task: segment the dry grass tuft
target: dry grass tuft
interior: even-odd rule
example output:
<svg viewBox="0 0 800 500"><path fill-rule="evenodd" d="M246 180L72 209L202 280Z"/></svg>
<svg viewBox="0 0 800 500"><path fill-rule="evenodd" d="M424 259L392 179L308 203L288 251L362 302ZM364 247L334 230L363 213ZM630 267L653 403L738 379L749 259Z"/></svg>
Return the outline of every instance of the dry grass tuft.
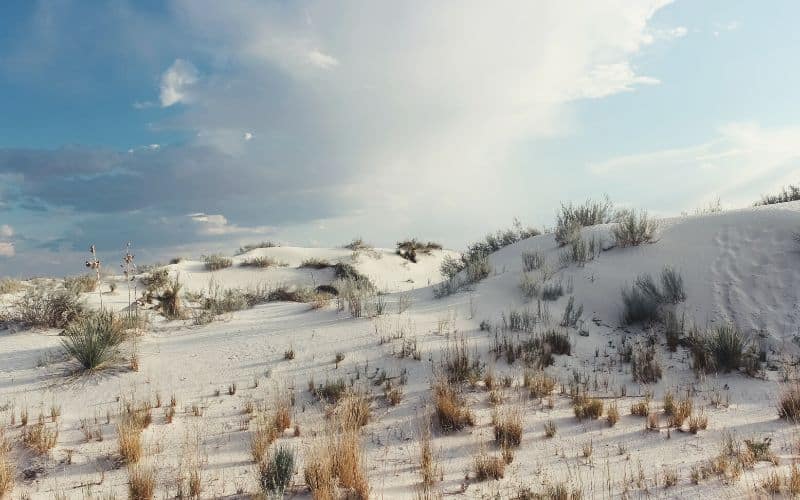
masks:
<svg viewBox="0 0 800 500"><path fill-rule="evenodd" d="M484 481L490 479L498 480L504 477L506 463L503 458L486 454L485 450L481 450L474 458L473 463L473 471L478 481Z"/></svg>
<svg viewBox="0 0 800 500"><path fill-rule="evenodd" d="M618 422L619 418L619 414L618 407L616 401L613 401L608 407L606 411L606 419L609 425L609 426L613 427Z"/></svg>
<svg viewBox="0 0 800 500"><path fill-rule="evenodd" d="M436 483L439 469L432 447L432 435L430 427L427 423L422 423L420 431L420 473L423 485L427 487L431 486Z"/></svg>
<svg viewBox="0 0 800 500"><path fill-rule="evenodd" d="M123 461L127 463L137 463L142 456L143 452L141 440L141 435L143 427L134 420L127 417L117 425L118 443L118 452Z"/></svg>
<svg viewBox="0 0 800 500"><path fill-rule="evenodd" d="M432 389L434 395L434 399L437 418L441 429L445 432L452 432L464 429L466 426L474 424L474 418L462 394L444 378L434 381Z"/></svg>
<svg viewBox="0 0 800 500"><path fill-rule="evenodd" d="M602 416L603 410L603 403L600 399L594 398L590 398L584 394L579 394L573 400L573 410L575 415L578 420L582 420L587 418L594 419L598 419Z"/></svg>
<svg viewBox="0 0 800 500"><path fill-rule="evenodd" d="M57 427L48 427L41 421L31 426L23 428L21 438L24 445L31 450L40 455L48 453L57 443L59 432Z"/></svg>
<svg viewBox="0 0 800 500"><path fill-rule="evenodd" d="M533 372L526 370L523 376L523 386L529 389L531 398L540 399L550 395L555 388L556 384L556 380L540 370Z"/></svg>
<svg viewBox="0 0 800 500"><path fill-rule="evenodd" d="M334 499L342 496L355 500L368 500L370 491L364 459L361 441L357 431L352 429L333 429L328 438L319 442L307 461L304 471L305 478L314 499ZM342 491L343 495L337 495L337 485Z"/></svg>
<svg viewBox="0 0 800 500"><path fill-rule="evenodd" d="M494 419L494 434L495 442L500 446L504 448L513 447L518 447L521 443L523 430L521 414L518 409L512 409L502 412L498 412Z"/></svg>
<svg viewBox="0 0 800 500"><path fill-rule="evenodd" d="M128 485L129 500L152 500L154 496L156 484L155 476L155 472L153 468L139 465L133 465L128 467L129 487Z"/></svg>
<svg viewBox="0 0 800 500"><path fill-rule="evenodd" d="M793 383L786 388L781 394L778 406L778 411L779 417L785 419L796 422L800 419L800 384L796 383Z"/></svg>
<svg viewBox="0 0 800 500"><path fill-rule="evenodd" d="M630 411L632 415L646 417L650 414L650 398L646 396L645 400L638 403L633 404Z"/></svg>
<svg viewBox="0 0 800 500"><path fill-rule="evenodd" d="M2 498L13 490L15 481L15 467L9 455L11 443L6 440L3 430L0 427L0 498Z"/></svg>
<svg viewBox="0 0 800 500"><path fill-rule="evenodd" d="M271 444L277 439L278 435L274 421L261 416L255 420L255 428L252 432L251 439L251 454L254 462L261 463L265 458Z"/></svg>

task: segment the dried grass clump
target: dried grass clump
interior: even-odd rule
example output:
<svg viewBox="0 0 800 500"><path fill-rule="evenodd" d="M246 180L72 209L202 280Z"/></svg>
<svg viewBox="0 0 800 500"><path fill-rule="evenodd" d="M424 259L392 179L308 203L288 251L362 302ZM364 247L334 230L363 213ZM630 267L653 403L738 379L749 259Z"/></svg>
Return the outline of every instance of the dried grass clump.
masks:
<svg viewBox="0 0 800 500"><path fill-rule="evenodd" d="M205 269L209 271L215 271L224 269L229 268L233 266L233 260L230 258L220 254L212 254L210 255L203 255L201 258L204 264Z"/></svg>
<svg viewBox="0 0 800 500"><path fill-rule="evenodd" d="M87 293L96 291L99 280L95 274L88 274L77 276L65 277L63 281L64 288L74 294Z"/></svg>
<svg viewBox="0 0 800 500"><path fill-rule="evenodd" d="M251 251L256 249L267 248L272 248L281 246L277 243L272 241L264 241L256 243L243 245L236 251L235 255L240 255Z"/></svg>
<svg viewBox="0 0 800 500"><path fill-rule="evenodd" d="M761 199L754 204L755 206L759 206L784 203L794 201L800 200L800 186L790 185L788 187L784 187L781 191L773 195L763 195Z"/></svg>
<svg viewBox="0 0 800 500"><path fill-rule="evenodd" d="M166 319L181 319L185 316L181 298L181 294L183 286L180 282L177 275L173 280L168 283L163 291L157 298L159 302L159 309Z"/></svg>
<svg viewBox="0 0 800 500"><path fill-rule="evenodd" d="M440 427L444 432L452 432L464 429L466 426L474 424L474 417L469 409L463 396L456 388L453 384L448 383L446 379L441 378L434 381L432 388L437 419Z"/></svg>
<svg viewBox="0 0 800 500"><path fill-rule="evenodd" d="M56 445L59 433L57 426L48 427L41 421L33 425L24 427L22 431L21 440L24 445L32 451L40 455L46 454Z"/></svg>
<svg viewBox="0 0 800 500"><path fill-rule="evenodd" d="M154 498L156 485L155 471L152 467L140 465L130 465L128 469L129 485L128 490L129 494L128 496L129 500L151 500Z"/></svg>
<svg viewBox="0 0 800 500"><path fill-rule="evenodd" d="M259 256L245 259L241 262L240 266L245 267L253 267L260 268L264 269L272 267L284 267L288 266L288 264L275 258L267 256Z"/></svg>
<svg viewBox="0 0 800 500"><path fill-rule="evenodd" d="M556 379L546 374L544 371L540 370L532 372L526 370L523 376L523 386L529 388L530 397L536 399L541 399L551 394L556 385Z"/></svg>
<svg viewBox="0 0 800 500"><path fill-rule="evenodd" d="M25 293L14 302L8 320L13 322L17 322L31 327L44 328L63 328L71 322L85 315L87 310L85 305L78 295L68 290L50 290L42 286L35 286L27 289Z"/></svg>
<svg viewBox="0 0 800 500"><path fill-rule="evenodd" d="M484 481L490 479L498 480L504 477L506 463L503 458L486 454L485 450L481 450L474 458L473 463L473 471L478 481Z"/></svg>
<svg viewBox="0 0 800 500"><path fill-rule="evenodd" d="M746 338L744 334L733 325L723 325L702 333L695 330L690 333L688 340L692 361L692 368L699 373L707 373L719 371L730 372L741 368L748 375L755 376L761 369L758 353L751 341Z"/></svg>
<svg viewBox="0 0 800 500"><path fill-rule="evenodd" d="M668 414L668 425L671 427L680 428L687 419L692 415L693 407L693 403L691 399L686 398L679 401L674 407L673 411Z"/></svg>
<svg viewBox="0 0 800 500"><path fill-rule="evenodd" d="M139 461L143 454L143 449L141 439L141 435L144 428L141 422L134 418L126 418L117 425L118 443L118 452L121 459L127 463L135 463Z"/></svg>
<svg viewBox="0 0 800 500"><path fill-rule="evenodd" d="M544 425L544 429L545 435L547 438L551 438L555 436L557 433L557 425L552 420L548 420Z"/></svg>
<svg viewBox="0 0 800 500"><path fill-rule="evenodd" d="M314 499L333 499L341 497L350 498L354 500L368 500L370 491L361 441L357 431L353 430L341 430L331 429L330 436L318 442L315 448L306 462L304 476Z"/></svg>
<svg viewBox="0 0 800 500"><path fill-rule="evenodd" d="M476 349L470 350L466 337L461 335L449 342L443 351L442 365L447 375L448 381L452 383L459 383L474 380L478 380L483 372L484 368Z"/></svg>
<svg viewBox="0 0 800 500"><path fill-rule="evenodd" d="M781 394L778 404L778 413L779 417L794 422L800 421L800 384L795 382L786 387Z"/></svg>
<svg viewBox="0 0 800 500"><path fill-rule="evenodd" d="M688 426L689 432L693 434L697 434L699 430L703 430L707 429L708 423L708 417L703 414L698 415L692 415L689 419Z"/></svg>
<svg viewBox="0 0 800 500"><path fill-rule="evenodd" d="M631 407L630 411L632 415L643 417L647 417L650 413L650 399L648 395L645 400L638 403L634 403Z"/></svg>
<svg viewBox="0 0 800 500"><path fill-rule="evenodd" d="M252 432L250 445L251 455L255 463L263 463L270 446L278 438L278 431L275 425L275 421L267 418L263 416L259 416L255 421L255 427Z"/></svg>
<svg viewBox="0 0 800 500"><path fill-rule="evenodd" d="M348 391L348 393L338 401L333 413L339 425L346 429L359 429L368 423L371 415L370 408L370 399L368 394L362 392Z"/></svg>
<svg viewBox="0 0 800 500"><path fill-rule="evenodd" d="M651 345L644 347L639 347L634 351L631 363L632 380L645 384L655 383L662 378L662 369L657 355L655 350L655 346Z"/></svg>
<svg viewBox="0 0 800 500"><path fill-rule="evenodd" d="M523 262L523 269L526 273L540 269L545 263L545 256L541 251L537 250L522 251L521 257Z"/></svg>
<svg viewBox="0 0 800 500"><path fill-rule="evenodd" d="M0 295L10 294L15 293L22 290L24 287L21 281L16 279L8 278L0 278Z"/></svg>
<svg viewBox="0 0 800 500"><path fill-rule="evenodd" d="M594 398L590 398L584 394L578 394L573 400L573 410L575 415L578 420L582 420L587 418L592 419L598 419L602 416L603 410L603 403L600 399Z"/></svg>
<svg viewBox="0 0 800 500"><path fill-rule="evenodd" d="M420 438L420 473L423 485L427 487L434 485L437 481L439 469L436 460L432 447L432 435L431 430L427 423L423 423L421 427Z"/></svg>
<svg viewBox="0 0 800 500"><path fill-rule="evenodd" d="M615 401L610 404L606 410L606 419L609 425L609 426L613 427L618 422L619 418L619 412L618 407L616 401Z"/></svg>
<svg viewBox="0 0 800 500"><path fill-rule="evenodd" d="M441 250L442 248L441 244L432 241L424 242L420 241L415 238L398 242L396 246L396 254L409 261L416 263L418 255L428 255L434 250Z"/></svg>
<svg viewBox="0 0 800 500"><path fill-rule="evenodd" d="M302 261L299 267L304 268L316 269L318 270L333 267L333 265L328 261L324 259L312 257L306 259Z"/></svg>
<svg viewBox="0 0 800 500"><path fill-rule="evenodd" d="M513 409L497 413L494 419L494 437L497 445L504 448L512 447L516 447L521 444L523 428L521 415L519 409Z"/></svg>
<svg viewBox="0 0 800 500"><path fill-rule="evenodd" d="M155 293L167 287L170 282L169 270L164 267L157 268L149 272L148 274L141 277L141 281L148 291Z"/></svg>
<svg viewBox="0 0 800 500"><path fill-rule="evenodd" d="M73 322L66 328L62 341L62 347L66 353L77 361L83 370L94 370L102 368L115 359L119 353L119 346L126 340L126 335L123 329L123 325L113 313L109 311L102 310Z"/></svg>
<svg viewBox="0 0 800 500"><path fill-rule="evenodd" d="M659 224L653 219L649 217L646 211L635 212L630 210L622 215L620 220L616 226L612 229L612 234L614 238L616 246L623 247L636 246L653 241Z"/></svg>
<svg viewBox="0 0 800 500"><path fill-rule="evenodd" d="M5 438L4 431L0 427L0 498L2 498L13 490L15 482L15 478L16 468L10 456L11 443Z"/></svg>

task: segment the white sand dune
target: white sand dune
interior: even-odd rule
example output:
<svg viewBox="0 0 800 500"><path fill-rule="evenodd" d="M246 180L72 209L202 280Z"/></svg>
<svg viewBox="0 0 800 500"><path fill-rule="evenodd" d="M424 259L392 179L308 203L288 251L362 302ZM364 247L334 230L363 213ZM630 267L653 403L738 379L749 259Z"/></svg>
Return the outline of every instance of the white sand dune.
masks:
<svg viewBox="0 0 800 500"><path fill-rule="evenodd" d="M800 229L800 202L662 221L658 242L630 248L610 248L583 266L558 267L560 250L549 233L521 241L490 255L494 273L472 289L434 300L431 286L441 281L439 266L445 252L435 252L412 264L386 249L360 254L354 263L350 250L284 247L261 249L234 258L235 266L210 274L198 260L169 266L191 291L203 290L211 277L226 288L261 284L318 285L332 281L331 270L297 269L304 259L312 257L353 264L387 294L388 312L380 317L355 319L333 307L312 311L306 303L269 303L228 315L204 326L158 318L137 342L140 362L138 373L125 369L82 376L65 376L70 364L61 360L57 330L0 331L0 421L13 440L19 433L19 409L28 408L32 422L54 404L61 405L58 443L47 458L37 457L17 446L12 450L19 472L14 496L83 498L87 483L93 492L126 496L127 473L111 464L117 446L113 415L120 411L123 400L178 400L178 413L172 423L166 423L162 409L153 409L154 421L144 432L149 462L157 467L158 499L174 495L180 460L191 442L199 443L205 498L237 498L257 490L243 410L247 401L270 402L280 386L295 392L294 420L300 424L301 436L278 439L299 453L293 490L298 498L308 498L301 467L317 435L325 433L324 407L307 391L308 381L343 378L374 392L371 422L362 430L372 498L412 498L419 482L417 437L420 421L431 398L429 383L447 340L463 334L499 379L508 374L519 384L525 370L489 353L495 335L478 329L481 320L497 321L511 310L540 307L520 294L523 250L541 249L568 293L547 307L557 322L571 294L584 308L583 336L571 329L572 356L559 356L547 370L565 384L575 377L588 379L591 392L607 403L616 398L622 416L612 428L603 420L576 420L568 396L553 392L553 408L516 388L505 389L505 406L523 411L523 441L501 481L464 480L478 448L499 454L493 442L492 408L481 385L466 392L476 425L449 435L434 431L434 445L443 471L439 489L447 496L467 498L512 498L523 485L540 492L545 485L564 481L583 492L583 498L634 497L738 498L757 494L763 479L773 471L785 475L797 451L797 427L777 418L775 402L783 384L781 371L766 369L764 378L751 378L740 373L694 376L685 347L672 354L665 349L663 333L655 331L665 377L647 387L632 381L629 365L620 361L616 348L623 341L644 343L648 332L637 326L620 326L621 290L643 272L657 276L666 264L678 269L684 278L687 300L679 308L700 329L731 322L767 351L767 366L789 366L796 357L800 335L800 247L792 236ZM693 485L689 472L717 455L725 431L741 439L770 437L780 465L759 462L736 480L711 477ZM697 433L645 430L645 419L628 414L630 406L648 391L654 394L653 408L659 408L666 390L693 397L695 411L707 415L710 427ZM401 404L390 407L370 380L379 369L407 379ZM406 340L414 339L422 353L420 361L394 356L400 340L384 342L380 338L402 331ZM289 265L263 270L237 266L243 259L259 255L273 257ZM104 305L118 309L128 306L125 285L120 282L115 292L103 295ZM584 238L596 237L610 247L610 225L583 229ZM104 440L85 442L81 421L99 426ZM673 467L678 471L678 484L665 489L663 473ZM559 427L556 437L544 438L543 425L550 420ZM401 293L413 301L408 311L397 314ZM203 416L193 416L192 405L204 408ZM590 442L593 450L590 459L581 454ZM333 361L337 352L345 355L338 368ZM97 304L97 294L85 295L90 304ZM284 352L293 349L294 360L284 360ZM17 428L9 425L12 412L17 415ZM236 383L236 395L228 395L227 388Z"/></svg>

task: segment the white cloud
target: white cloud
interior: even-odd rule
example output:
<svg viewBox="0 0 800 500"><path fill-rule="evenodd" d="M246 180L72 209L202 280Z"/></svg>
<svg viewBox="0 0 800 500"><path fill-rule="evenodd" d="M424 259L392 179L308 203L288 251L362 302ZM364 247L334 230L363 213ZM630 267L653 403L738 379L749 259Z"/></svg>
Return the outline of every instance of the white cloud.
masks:
<svg viewBox="0 0 800 500"><path fill-rule="evenodd" d="M660 29L654 30L653 35L654 38L660 40L666 40L666 41L685 37L688 33L688 28L681 26L667 29Z"/></svg>
<svg viewBox="0 0 800 500"><path fill-rule="evenodd" d="M720 197L728 206L745 206L754 202L761 193L766 193L791 183L796 183L800 175L800 127L764 128L752 123L730 123L720 128L716 137L708 142L691 146L614 158L589 165L589 171L607 181L617 179L628 195L635 197L637 193L654 193L654 183L663 186L674 186L672 197L683 196L684 208L689 209L704 205ZM666 190L658 199L663 202L669 201ZM646 205L648 200L638 200Z"/></svg>
<svg viewBox="0 0 800 500"><path fill-rule="evenodd" d="M318 50L311 50L308 55L310 61L313 65L324 69L328 69L333 67L338 66L339 62L337 59L327 54L323 53Z"/></svg>
<svg viewBox="0 0 800 500"><path fill-rule="evenodd" d="M0 237L5 238L10 238L14 236L14 231L13 227L7 224L3 224L1 225L0 226Z"/></svg>
<svg viewBox="0 0 800 500"><path fill-rule="evenodd" d="M574 88L575 93L572 97L578 99L596 99L623 92L634 91L636 86L645 85L655 85L661 83L656 78L636 75L633 70L627 62L618 63L598 66L590 70Z"/></svg>
<svg viewBox="0 0 800 500"><path fill-rule="evenodd" d="M190 101L190 89L197 83L199 76L198 71L191 62L180 59L176 59L174 63L163 73L160 86L160 100L162 107L168 107L178 103L186 103Z"/></svg>
<svg viewBox="0 0 800 500"><path fill-rule="evenodd" d="M245 132L243 136L243 137L245 141L249 141L253 139L254 135L253 133L249 132Z"/></svg>
<svg viewBox="0 0 800 500"><path fill-rule="evenodd" d="M0 241L0 257L11 257L15 256L15 248L13 242L4 242Z"/></svg>
<svg viewBox="0 0 800 500"><path fill-rule="evenodd" d="M187 215L196 226L198 235L209 236L242 235L263 235L273 233L276 228L268 226L244 227L229 223L226 217L220 214L195 213Z"/></svg>

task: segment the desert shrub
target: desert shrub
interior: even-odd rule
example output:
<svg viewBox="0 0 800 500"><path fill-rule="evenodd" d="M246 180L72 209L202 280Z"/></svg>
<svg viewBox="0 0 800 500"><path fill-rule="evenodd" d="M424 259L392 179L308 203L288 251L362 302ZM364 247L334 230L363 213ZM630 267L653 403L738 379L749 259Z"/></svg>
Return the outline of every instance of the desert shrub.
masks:
<svg viewBox="0 0 800 500"><path fill-rule="evenodd" d="M240 255L251 251L256 249L267 248L271 248L280 246L279 244L272 241L263 241L257 243L249 244L245 244L238 248L235 255Z"/></svg>
<svg viewBox="0 0 800 500"><path fill-rule="evenodd" d="M548 420L544 425L545 437L550 438L554 437L557 433L557 426L552 420Z"/></svg>
<svg viewBox="0 0 800 500"><path fill-rule="evenodd" d="M621 219L612 230L612 234L616 245L620 247L637 246L644 243L648 243L653 241L658 225L656 221L648 216L647 211L641 211L638 213L631 211L624 214Z"/></svg>
<svg viewBox="0 0 800 500"><path fill-rule="evenodd" d="M637 348L634 352L631 363L632 380L642 383L647 384L658 382L662 376L662 369L655 350L655 346L649 345L650 346Z"/></svg>
<svg viewBox="0 0 800 500"><path fill-rule="evenodd" d="M180 282L178 275L172 280L170 281L160 295L156 297L159 302L159 308L162 314L168 319L178 319L182 318L184 314L181 297L181 293L183 286Z"/></svg>
<svg viewBox="0 0 800 500"><path fill-rule="evenodd" d="M663 322L668 349L673 352L676 351L677 347L684 332L685 326L685 318L678 319L677 315L671 311L667 311L664 317Z"/></svg>
<svg viewBox="0 0 800 500"><path fill-rule="evenodd" d="M528 251L524 251L521 256L523 263L523 269L525 272L529 272L540 269L544 265L545 261L545 258L541 251L535 250L530 250Z"/></svg>
<svg viewBox="0 0 800 500"><path fill-rule="evenodd" d="M630 410L631 414L636 416L647 417L650 413L650 398L648 395L643 401L636 403L632 405Z"/></svg>
<svg viewBox="0 0 800 500"><path fill-rule="evenodd" d="M368 500L370 491L360 438L355 430L343 431L332 429L327 438L319 441L307 458L304 470L305 481L315 499L330 499L344 497L353 500ZM337 494L337 486L343 489L342 495Z"/></svg>
<svg viewBox="0 0 800 500"><path fill-rule="evenodd" d="M666 266L662 272L661 277L661 286L662 284L660 295L663 302L674 304L682 302L686 299L686 294L684 288L683 279L680 273L670 266Z"/></svg>
<svg viewBox="0 0 800 500"><path fill-rule="evenodd" d="M30 450L37 454L42 455L47 454L56 445L59 433L56 426L50 427L46 426L42 420L30 426L25 426L22 431L21 438L22 443Z"/></svg>
<svg viewBox="0 0 800 500"><path fill-rule="evenodd" d="M434 250L441 250L443 246L433 241L423 242L414 238L402 241L401 241L396 244L396 254L409 261L416 263L417 261L417 256L422 254L426 255L431 253Z"/></svg>
<svg viewBox="0 0 800 500"><path fill-rule="evenodd" d="M794 422L800 421L800 384L796 383L793 383L783 390L780 396L778 404L778 411L779 417Z"/></svg>
<svg viewBox="0 0 800 500"><path fill-rule="evenodd" d="M370 398L367 393L348 390L344 396L340 397L333 411L333 415L336 419L339 426L345 429L357 429L363 427L368 423L371 416L370 403Z"/></svg>
<svg viewBox="0 0 800 500"><path fill-rule="evenodd" d="M318 270L328 268L334 266L330 262L324 259L314 257L310 257L302 261L299 267L304 268L316 269Z"/></svg>
<svg viewBox="0 0 800 500"><path fill-rule="evenodd" d="M553 282L551 283L546 283L542 286L541 291L541 299L547 301L554 301L563 296L564 292L563 286L561 282Z"/></svg>
<svg viewBox="0 0 800 500"><path fill-rule="evenodd" d="M356 251L369 250L373 249L373 246L365 242L362 238L358 237L359 238L354 238L351 242L343 246L343 248L348 249L352 251Z"/></svg>
<svg viewBox="0 0 800 500"><path fill-rule="evenodd" d="M542 334L541 337L542 342L547 345L549 349L553 354L562 355L571 355L571 344L567 332L563 330L553 329L549 329Z"/></svg>
<svg viewBox="0 0 800 500"><path fill-rule="evenodd" d="M710 342L709 346L714 358L716 369L728 372L739 368L742 364L747 343L741 332L732 325L724 325L716 328L710 338Z"/></svg>
<svg viewBox="0 0 800 500"><path fill-rule="evenodd" d="M141 440L141 435L143 427L135 418L125 418L117 425L118 443L118 454L123 461L130 464L138 462L141 457L143 452Z"/></svg>
<svg viewBox="0 0 800 500"><path fill-rule="evenodd" d="M505 332L533 332L536 325L540 318L537 315L537 313L526 308L522 310L511 309L507 315L504 311L501 315L501 329Z"/></svg>
<svg viewBox="0 0 800 500"><path fill-rule="evenodd" d="M520 281L520 288L524 296L528 298L535 298L538 296L541 286L539 279L535 276L528 273L524 273Z"/></svg>
<svg viewBox="0 0 800 500"><path fill-rule="evenodd" d="M152 500L155 495L156 483L155 472L152 467L139 465L132 465L128 467L128 474L129 478L128 485L128 498L131 500Z"/></svg>
<svg viewBox="0 0 800 500"><path fill-rule="evenodd" d="M602 416L603 410L603 403L600 399L594 398L590 398L584 394L578 394L573 400L573 410L575 415L578 420L582 420L587 418L594 419L598 419Z"/></svg>
<svg viewBox="0 0 800 500"><path fill-rule="evenodd" d="M15 279L9 278L0 278L0 295L15 293L23 289L24 288L21 281Z"/></svg>
<svg viewBox="0 0 800 500"><path fill-rule="evenodd" d="M477 254L472 256L467 260L462 262L464 275L457 274L435 286L433 290L435 298L441 298L457 292L488 277L492 270L488 258L488 254ZM452 269L447 272L452 272Z"/></svg>
<svg viewBox="0 0 800 500"><path fill-rule="evenodd" d="M574 296L570 296L566 307L564 311L560 325L563 327L575 327L580 320L583 312L583 304L575 307L574 300Z"/></svg>
<svg viewBox="0 0 800 500"><path fill-rule="evenodd" d="M223 255L219 254L212 254L210 255L203 255L201 258L204 263L205 269L209 271L215 271L223 269L232 267L233 263L232 259Z"/></svg>
<svg viewBox="0 0 800 500"><path fill-rule="evenodd" d="M611 222L613 218L613 204L607 197L602 201L596 201L589 199L583 205L562 204L556 220L556 227L554 233L556 241L561 247L572 242L579 237L581 228L589 226Z"/></svg>
<svg viewBox="0 0 800 500"><path fill-rule="evenodd" d="M623 308L622 319L625 324L630 324L644 322L652 322L658 320L660 302L652 296L645 292L639 287L638 282L629 290L622 289Z"/></svg>
<svg viewBox="0 0 800 500"><path fill-rule="evenodd" d="M464 269L465 265L463 261L459 258L454 257L450 255L445 255L440 265L440 274L447 279L451 279L455 278L460 271Z"/></svg>
<svg viewBox="0 0 800 500"><path fill-rule="evenodd" d="M709 373L715 371L715 363L710 346L710 340L707 334L696 329L692 329L687 338L687 342L692 360L692 368L697 373Z"/></svg>
<svg viewBox="0 0 800 500"><path fill-rule="evenodd" d="M442 361L442 365L447 375L447 378L450 383L458 383L470 380L477 380L483 371L483 366L476 349L471 353L466 338L461 337L449 341L443 352Z"/></svg>
<svg viewBox="0 0 800 500"><path fill-rule="evenodd" d="M125 335L123 331L121 322L110 311L100 311L72 323L66 328L64 337L61 342L66 353L77 361L83 369L88 370L98 369L114 359L118 352L118 348L125 339Z"/></svg>
<svg viewBox="0 0 800 500"><path fill-rule="evenodd" d="M47 328L61 328L86 314L86 307L77 294L67 290L48 290L42 286L36 286L26 290L24 294L14 301L9 319L32 327Z"/></svg>
<svg viewBox="0 0 800 500"><path fill-rule="evenodd" d="M367 276L361 273L352 265L345 263L338 263L333 266L334 272L334 277L339 280L346 281L356 285L359 288L365 290L376 290L375 286Z"/></svg>
<svg viewBox="0 0 800 500"><path fill-rule="evenodd" d="M505 462L501 457L491 456L487 455L483 450L473 459L473 471L478 481L484 481L490 479L498 480L504 478L505 466Z"/></svg>
<svg viewBox="0 0 800 500"><path fill-rule="evenodd" d="M288 264L284 262L280 261L275 258L267 256L259 256L257 257L247 258L242 261L240 265L243 267L270 268L271 267L286 267Z"/></svg>
<svg viewBox="0 0 800 500"><path fill-rule="evenodd" d="M755 206L759 206L783 203L800 200L800 186L790 185L788 187L784 187L781 191L773 195L762 195L762 199L755 203Z"/></svg>
<svg viewBox="0 0 800 500"><path fill-rule="evenodd" d="M326 380L325 383L317 387L314 387L312 391L314 395L322 401L329 403L336 404L346 393L348 389L345 381L342 377L334 380Z"/></svg>
<svg viewBox="0 0 800 500"><path fill-rule="evenodd" d="M469 409L463 396L458 390L455 385L451 384L445 379L438 379L434 381L432 389L434 397L435 411L440 428L445 432L452 432L464 429L466 426L474 424L474 419L472 413Z"/></svg>
<svg viewBox="0 0 800 500"><path fill-rule="evenodd" d="M98 277L94 274L87 274L78 276L65 277L63 281L64 285L64 288L75 294L95 292L98 284Z"/></svg>
<svg viewBox="0 0 800 500"><path fill-rule="evenodd" d="M503 447L516 447L521 444L522 436L522 419L519 410L509 410L511 411L502 412L496 416L494 423L494 438L497 445Z"/></svg>
<svg viewBox="0 0 800 500"><path fill-rule="evenodd" d="M546 374L543 370L532 371L524 371L523 386L529 389L530 398L541 399L550 395L555 388L556 384L556 379Z"/></svg>
<svg viewBox="0 0 800 500"><path fill-rule="evenodd" d="M609 425L612 427L617 423L619 419L619 412L618 407L616 401L610 403L606 411L606 419Z"/></svg>
<svg viewBox="0 0 800 500"><path fill-rule="evenodd" d="M150 291L156 292L168 286L170 280L169 269L161 267L163 268L157 268L142 277L141 280L142 284Z"/></svg>
<svg viewBox="0 0 800 500"><path fill-rule="evenodd" d="M291 449L281 446L268 457L259 464L259 484L263 492L274 497L282 497L284 492L288 486L294 473L294 466L295 462L294 453Z"/></svg>

